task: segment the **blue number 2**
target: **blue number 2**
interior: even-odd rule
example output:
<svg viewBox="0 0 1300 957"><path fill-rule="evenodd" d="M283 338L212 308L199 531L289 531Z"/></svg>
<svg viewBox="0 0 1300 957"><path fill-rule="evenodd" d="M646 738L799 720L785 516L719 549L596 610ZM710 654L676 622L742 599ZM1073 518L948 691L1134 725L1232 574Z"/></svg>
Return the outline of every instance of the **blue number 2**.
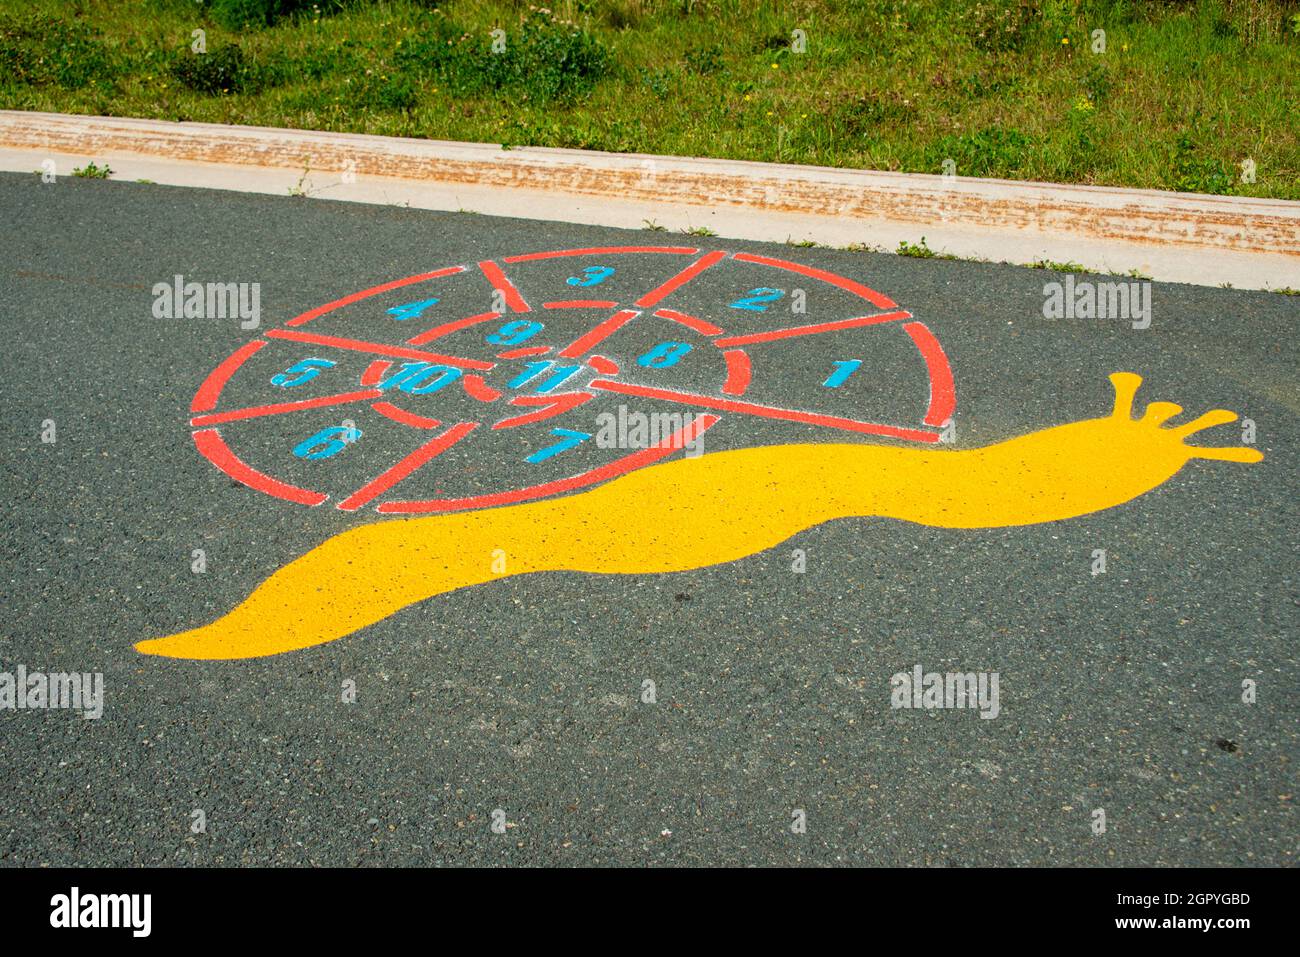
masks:
<svg viewBox="0 0 1300 957"><path fill-rule="evenodd" d="M759 287L750 290L741 298L729 304L730 308L758 312L765 312L769 304L782 298L785 294L784 290L765 287Z"/></svg>

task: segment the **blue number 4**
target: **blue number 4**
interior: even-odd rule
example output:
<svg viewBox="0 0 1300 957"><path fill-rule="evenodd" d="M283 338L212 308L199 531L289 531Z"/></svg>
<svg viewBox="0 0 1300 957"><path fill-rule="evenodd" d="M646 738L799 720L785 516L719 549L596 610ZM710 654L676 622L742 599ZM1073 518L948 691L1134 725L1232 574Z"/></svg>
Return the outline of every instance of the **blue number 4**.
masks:
<svg viewBox="0 0 1300 957"><path fill-rule="evenodd" d="M560 442L537 451L527 457L526 461L531 464L537 464L553 456L569 449L592 437L591 433L582 432L560 428L550 430L550 434L562 437Z"/></svg>
<svg viewBox="0 0 1300 957"><path fill-rule="evenodd" d="M424 310L438 303L440 299L434 298L417 301L398 306L389 308L385 311L400 321L419 317Z"/></svg>

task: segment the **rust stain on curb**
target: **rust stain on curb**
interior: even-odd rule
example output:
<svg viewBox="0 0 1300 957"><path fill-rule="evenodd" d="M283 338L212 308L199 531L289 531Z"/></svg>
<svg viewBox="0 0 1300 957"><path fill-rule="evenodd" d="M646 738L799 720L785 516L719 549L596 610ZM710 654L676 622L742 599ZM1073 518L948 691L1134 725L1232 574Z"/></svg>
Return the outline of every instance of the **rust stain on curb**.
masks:
<svg viewBox="0 0 1300 957"><path fill-rule="evenodd" d="M1300 202L958 178L948 183L942 177L530 148L506 150L496 146L303 131L0 111L0 147L102 156L126 153L160 159L355 174L427 182L714 208L753 209L839 219L971 227L987 231L1020 231L1170 248L1185 247L1300 257Z"/></svg>

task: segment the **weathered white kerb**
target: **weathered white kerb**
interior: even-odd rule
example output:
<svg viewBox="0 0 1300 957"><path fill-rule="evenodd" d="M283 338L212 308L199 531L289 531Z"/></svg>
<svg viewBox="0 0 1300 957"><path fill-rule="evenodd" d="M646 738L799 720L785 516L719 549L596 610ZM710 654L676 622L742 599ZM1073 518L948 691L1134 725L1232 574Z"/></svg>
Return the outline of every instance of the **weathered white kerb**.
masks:
<svg viewBox="0 0 1300 957"><path fill-rule="evenodd" d="M1244 288L1300 287L1300 203L1272 200L729 161L497 145L121 118L0 111L0 168L30 172L51 158L62 175L90 160L111 165L117 178L285 195L290 189L325 198L635 228L650 222L674 230L703 227L730 238L895 248L903 240L959 256L1022 263L1045 259L1116 273L1135 271L1158 279Z"/></svg>

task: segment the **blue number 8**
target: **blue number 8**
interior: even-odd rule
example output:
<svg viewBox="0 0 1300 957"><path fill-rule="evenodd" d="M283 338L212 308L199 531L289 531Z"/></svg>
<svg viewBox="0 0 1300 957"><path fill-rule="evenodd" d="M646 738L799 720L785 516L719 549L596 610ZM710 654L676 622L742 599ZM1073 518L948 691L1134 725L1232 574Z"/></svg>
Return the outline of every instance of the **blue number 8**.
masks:
<svg viewBox="0 0 1300 957"><path fill-rule="evenodd" d="M637 361L639 365L649 368L665 368L673 366L685 355L690 352L692 348L690 344L682 342L662 342L648 352L639 357Z"/></svg>

